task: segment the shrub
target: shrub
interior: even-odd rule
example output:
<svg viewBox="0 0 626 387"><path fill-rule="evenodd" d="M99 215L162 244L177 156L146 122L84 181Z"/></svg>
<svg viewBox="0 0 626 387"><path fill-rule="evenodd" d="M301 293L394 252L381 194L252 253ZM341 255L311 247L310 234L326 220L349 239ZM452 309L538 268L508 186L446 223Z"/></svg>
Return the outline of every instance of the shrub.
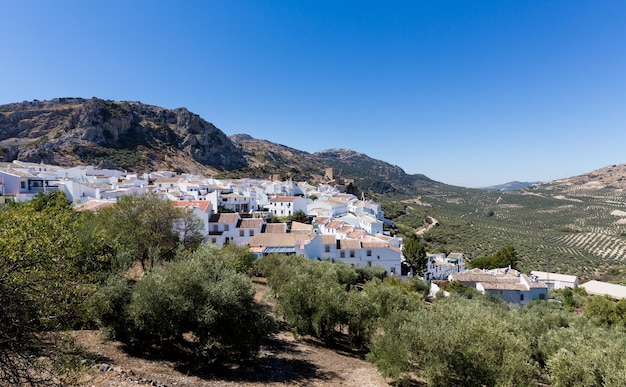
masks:
<svg viewBox="0 0 626 387"><path fill-rule="evenodd" d="M200 248L188 259L175 262L151 271L135 284L129 300L123 280L117 280L102 290L107 307L101 309L100 321L106 328L125 333L122 337L131 345L148 347L177 342L189 346L194 350L196 363L200 365L228 359L245 359L255 356L260 346L260 339L272 329L272 319L256 311L253 304L254 289L251 281L245 274L236 272L220 255L220 251L210 248ZM192 333L193 343L183 339L184 333Z"/></svg>

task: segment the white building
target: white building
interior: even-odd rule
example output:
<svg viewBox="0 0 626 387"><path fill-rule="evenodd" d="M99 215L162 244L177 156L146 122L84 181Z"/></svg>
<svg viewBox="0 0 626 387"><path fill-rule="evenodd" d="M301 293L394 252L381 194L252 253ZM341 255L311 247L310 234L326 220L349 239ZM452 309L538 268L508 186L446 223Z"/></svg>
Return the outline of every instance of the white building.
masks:
<svg viewBox="0 0 626 387"><path fill-rule="evenodd" d="M432 254L428 255L427 260L426 270L424 273L423 278L428 281L431 280L445 280L452 274L459 273L465 271L464 260L464 255L461 253L452 253L448 256L444 253L439 253L437 254Z"/></svg>
<svg viewBox="0 0 626 387"><path fill-rule="evenodd" d="M276 197L269 200L269 207L268 209L272 216L279 217L284 217L293 215L296 211L303 211L305 214L307 209L306 204L306 199L296 196L284 196L280 197Z"/></svg>
<svg viewBox="0 0 626 387"><path fill-rule="evenodd" d="M460 273L452 274L448 277L448 281L456 281L466 286L472 287L484 294L488 294L500 297L507 303L522 306L534 300L548 300L548 289L546 285L532 280L526 275L520 273L516 270L504 268L491 270L476 269L468 270Z"/></svg>
<svg viewBox="0 0 626 387"><path fill-rule="evenodd" d="M548 289L561 289L569 287L570 288L576 288L578 285L578 276L560 274L556 273L551 273L540 271L531 271L530 276L539 282L547 285Z"/></svg>

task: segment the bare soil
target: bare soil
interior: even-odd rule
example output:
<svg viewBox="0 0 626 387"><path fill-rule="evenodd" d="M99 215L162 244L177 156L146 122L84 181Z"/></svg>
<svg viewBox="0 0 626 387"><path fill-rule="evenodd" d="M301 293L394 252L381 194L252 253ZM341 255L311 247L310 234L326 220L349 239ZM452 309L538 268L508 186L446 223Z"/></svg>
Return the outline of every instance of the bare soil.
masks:
<svg viewBox="0 0 626 387"><path fill-rule="evenodd" d="M209 373L199 374L188 370L183 363L174 359L168 359L166 353L158 358L127 353L122 342L102 340L99 331L77 331L73 333L76 343L81 346L87 355L93 359L93 365L83 379L84 385L97 387L112 386L254 386L275 386L279 385L308 386L389 386L391 380L385 380L373 365L365 360L363 353L338 344L332 348L311 338L296 338L283 322L276 332L265 339L258 358L250 362L216 368ZM254 278L257 286L256 302L263 302L266 287L263 279Z"/></svg>

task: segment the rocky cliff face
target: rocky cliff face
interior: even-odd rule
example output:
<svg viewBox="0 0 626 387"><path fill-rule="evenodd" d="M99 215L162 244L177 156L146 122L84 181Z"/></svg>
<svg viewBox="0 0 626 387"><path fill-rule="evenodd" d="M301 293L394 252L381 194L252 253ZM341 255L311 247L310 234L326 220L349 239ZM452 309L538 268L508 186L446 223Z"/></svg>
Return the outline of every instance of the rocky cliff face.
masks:
<svg viewBox="0 0 626 387"><path fill-rule="evenodd" d="M0 157L2 161L18 160L63 165L104 162L128 170L136 170L140 168L180 170L188 172L225 171L243 168L247 165L241 149L232 143L221 130L184 108L171 110L135 102L117 102L98 99L60 98L55 100L24 102L0 106Z"/></svg>

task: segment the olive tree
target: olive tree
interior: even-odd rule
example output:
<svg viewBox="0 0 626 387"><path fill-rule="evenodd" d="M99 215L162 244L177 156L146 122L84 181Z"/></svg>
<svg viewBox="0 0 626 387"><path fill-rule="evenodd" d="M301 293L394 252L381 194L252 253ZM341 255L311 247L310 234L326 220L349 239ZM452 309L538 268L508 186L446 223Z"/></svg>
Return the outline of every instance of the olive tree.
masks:
<svg viewBox="0 0 626 387"><path fill-rule="evenodd" d="M98 216L102 226L115 243L118 250L118 258L122 258L118 264L119 269L129 268L134 262L140 262L144 272L153 267L157 261L173 257L178 247L195 247L201 240L200 232L202 225L194 214L173 206L171 202L153 193L139 195L129 195L123 196L113 206L102 209Z"/></svg>

